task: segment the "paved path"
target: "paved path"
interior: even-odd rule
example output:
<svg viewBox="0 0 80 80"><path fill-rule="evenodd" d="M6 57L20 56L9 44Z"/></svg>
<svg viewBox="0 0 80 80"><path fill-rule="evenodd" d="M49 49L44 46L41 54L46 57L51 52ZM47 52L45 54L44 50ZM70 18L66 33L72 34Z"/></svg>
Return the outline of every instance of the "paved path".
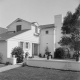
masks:
<svg viewBox="0 0 80 80"><path fill-rule="evenodd" d="M0 68L0 72L6 71L12 69L16 68L21 66L21 64L17 64L15 65L8 65Z"/></svg>

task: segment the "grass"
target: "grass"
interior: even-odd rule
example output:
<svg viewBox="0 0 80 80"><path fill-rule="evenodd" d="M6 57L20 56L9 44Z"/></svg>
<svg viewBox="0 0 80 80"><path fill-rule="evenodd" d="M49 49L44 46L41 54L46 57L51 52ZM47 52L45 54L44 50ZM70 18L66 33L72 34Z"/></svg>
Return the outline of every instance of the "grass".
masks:
<svg viewBox="0 0 80 80"><path fill-rule="evenodd" d="M52 69L42 68L33 67L25 66L26 67L21 67L7 71L0 73L0 80L80 80L80 72L65 71L64 71Z"/></svg>

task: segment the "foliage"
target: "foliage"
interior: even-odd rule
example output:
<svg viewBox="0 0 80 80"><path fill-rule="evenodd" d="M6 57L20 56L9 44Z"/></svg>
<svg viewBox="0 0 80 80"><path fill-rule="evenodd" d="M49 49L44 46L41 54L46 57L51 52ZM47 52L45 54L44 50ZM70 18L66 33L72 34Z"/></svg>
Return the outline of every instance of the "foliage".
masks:
<svg viewBox="0 0 80 80"><path fill-rule="evenodd" d="M25 58L27 58L29 54L29 52L26 52L25 54Z"/></svg>
<svg viewBox="0 0 80 80"><path fill-rule="evenodd" d="M47 58L48 60L50 55L51 57L51 51L50 53L48 47L46 47L45 51L45 55L47 55Z"/></svg>
<svg viewBox="0 0 80 80"><path fill-rule="evenodd" d="M51 54L50 55L51 51L50 53L48 47L46 47L45 51L45 55L50 56Z"/></svg>
<svg viewBox="0 0 80 80"><path fill-rule="evenodd" d="M60 59L64 59L65 57L65 52L63 48L60 47L56 49L54 53L54 58Z"/></svg>
<svg viewBox="0 0 80 80"><path fill-rule="evenodd" d="M31 56L29 56L29 58L34 58Z"/></svg>
<svg viewBox="0 0 80 80"><path fill-rule="evenodd" d="M62 32L63 36L59 43L64 46L64 45L68 46L73 49L79 53L78 51L80 50L80 18L79 20L80 16L79 18L80 14L80 3L79 5L75 11L74 13L68 12L67 13L67 14L64 19L62 28Z"/></svg>
<svg viewBox="0 0 80 80"><path fill-rule="evenodd" d="M23 67L27 66L27 64L25 63L23 63L22 66Z"/></svg>
<svg viewBox="0 0 80 80"><path fill-rule="evenodd" d="M72 18L72 13L71 12L67 12L67 14L65 18L64 19L62 29L62 33L65 34L65 33L68 34L71 32L71 28L70 21Z"/></svg>
<svg viewBox="0 0 80 80"><path fill-rule="evenodd" d="M11 55L12 53L12 57L14 54L17 59L17 63L21 63L23 60L23 53L24 53L22 48L20 47L15 47L12 51Z"/></svg>
<svg viewBox="0 0 80 80"><path fill-rule="evenodd" d="M80 3L79 5L73 14L71 13L73 12L68 11L66 16L65 17L63 22L62 33L65 34L70 34L75 32L76 31L76 25L78 25L78 23L77 22L79 18L80 14ZM77 26L77 28L78 27L80 26Z"/></svg>
<svg viewBox="0 0 80 80"><path fill-rule="evenodd" d="M71 58L71 54L69 53L65 56L67 56L67 58Z"/></svg>
<svg viewBox="0 0 80 80"><path fill-rule="evenodd" d="M60 44L62 45L60 46L69 45L70 45L71 41L71 38L66 36L63 36L59 43Z"/></svg>
<svg viewBox="0 0 80 80"><path fill-rule="evenodd" d="M6 62L5 65L11 65L11 63L10 62Z"/></svg>
<svg viewBox="0 0 80 80"><path fill-rule="evenodd" d="M42 58L42 54L40 53L39 52L39 57Z"/></svg>

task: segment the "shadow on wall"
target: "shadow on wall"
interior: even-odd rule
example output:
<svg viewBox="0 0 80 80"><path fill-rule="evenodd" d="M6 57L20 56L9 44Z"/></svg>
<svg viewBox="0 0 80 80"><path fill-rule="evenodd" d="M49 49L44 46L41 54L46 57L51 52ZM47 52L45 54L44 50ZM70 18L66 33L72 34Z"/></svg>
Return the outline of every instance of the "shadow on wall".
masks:
<svg viewBox="0 0 80 80"><path fill-rule="evenodd" d="M2 63L2 60L3 56L0 52L0 63Z"/></svg>

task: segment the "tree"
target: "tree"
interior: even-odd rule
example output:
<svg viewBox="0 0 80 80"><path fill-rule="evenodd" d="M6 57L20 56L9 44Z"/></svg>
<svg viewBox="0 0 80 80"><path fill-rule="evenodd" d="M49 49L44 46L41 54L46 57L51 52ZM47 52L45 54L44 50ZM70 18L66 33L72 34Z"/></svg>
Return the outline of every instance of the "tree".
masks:
<svg viewBox="0 0 80 80"><path fill-rule="evenodd" d="M63 36L59 43L60 45L65 46L65 45L71 47L69 48L73 48L79 55L80 47L80 16L79 18L80 14L80 3L79 5L75 11L74 13L70 12L71 11L67 12L67 14L64 19L62 29L61 28Z"/></svg>

